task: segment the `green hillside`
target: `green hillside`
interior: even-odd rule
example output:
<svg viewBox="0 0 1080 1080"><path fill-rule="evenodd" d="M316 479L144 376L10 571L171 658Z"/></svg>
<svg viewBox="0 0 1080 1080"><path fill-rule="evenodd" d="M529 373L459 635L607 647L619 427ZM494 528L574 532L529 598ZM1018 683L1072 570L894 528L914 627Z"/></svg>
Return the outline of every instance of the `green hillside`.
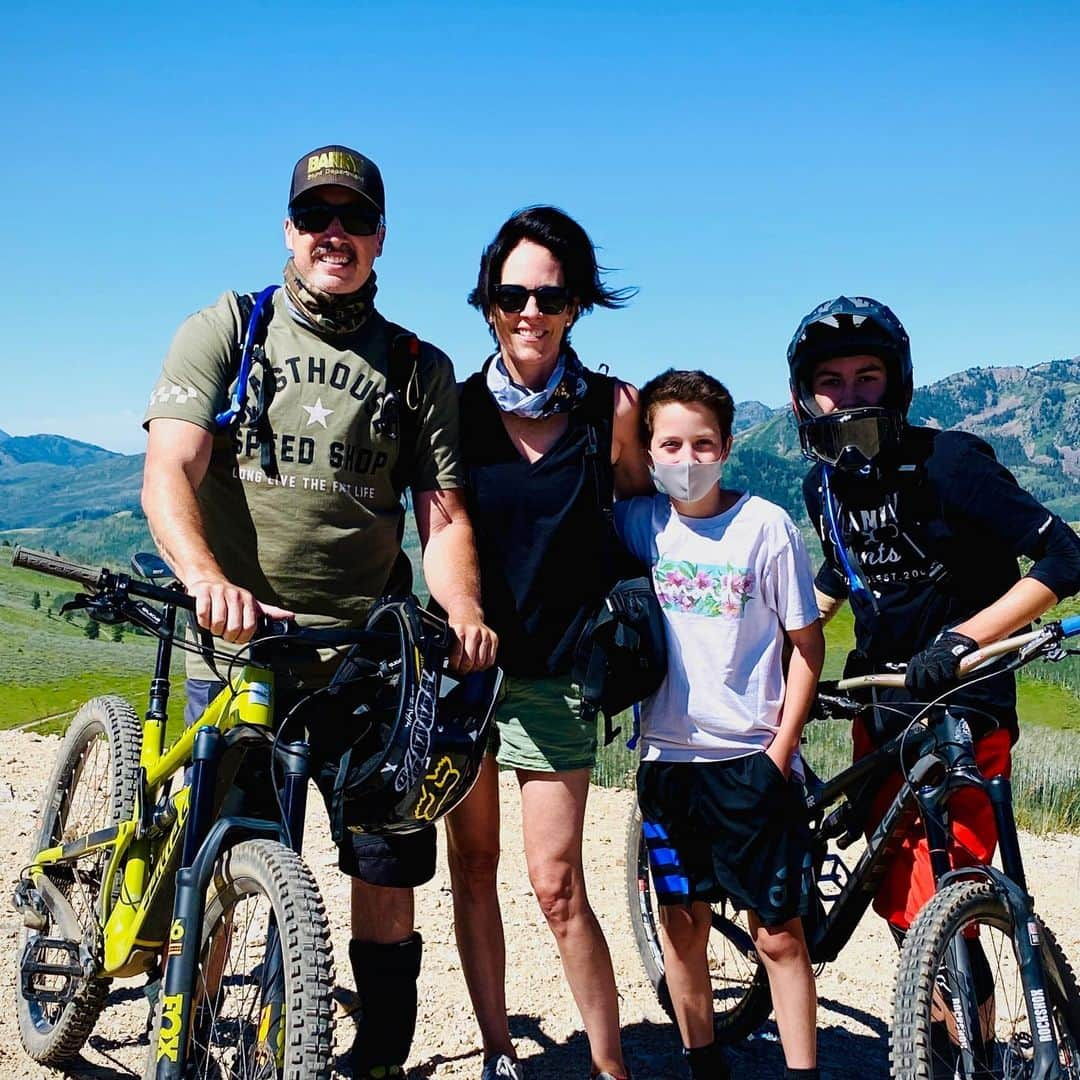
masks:
<svg viewBox="0 0 1080 1080"><path fill-rule="evenodd" d="M101 625L96 639L86 636L90 619L82 612L58 615L63 602L74 595L74 585L59 579L10 567L13 542L57 553L72 561L127 572L130 554L139 550L154 550L142 515L118 515L99 522L5 532L0 547L0 729L32 724L41 732L62 731L75 708L89 697L109 692L124 695L141 714L146 708L149 679L153 669L156 640L126 626L119 628L121 641L112 640L117 628ZM415 523L408 515L405 543L416 573L416 591L425 598ZM170 723L175 729L183 710L182 677L176 677L170 707ZM182 676L184 653L174 653L174 674Z"/></svg>
<svg viewBox="0 0 1080 1080"><path fill-rule="evenodd" d="M88 618L82 613L72 614L70 621L58 615L63 599L72 596L69 586L53 577L12 569L7 558L0 559L0 727L9 728L53 717L45 724L35 724L35 731L63 731L72 712L87 698L105 693L121 693L140 711L145 709L149 678L153 669L155 640L122 628L120 641L113 640L113 627L100 626L97 639L87 637ZM174 703L177 716L182 710L182 700Z"/></svg>

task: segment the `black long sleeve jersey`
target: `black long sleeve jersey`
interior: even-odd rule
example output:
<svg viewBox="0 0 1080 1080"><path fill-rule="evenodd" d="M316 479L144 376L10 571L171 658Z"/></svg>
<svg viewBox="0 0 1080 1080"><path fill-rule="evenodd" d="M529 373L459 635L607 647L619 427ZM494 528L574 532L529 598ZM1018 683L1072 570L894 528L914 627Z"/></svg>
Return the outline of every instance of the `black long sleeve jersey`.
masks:
<svg viewBox="0 0 1080 1080"><path fill-rule="evenodd" d="M1000 598L1020 577L1018 556L1033 560L1027 575L1045 584L1059 599L1080 591L1080 539L1062 519L1050 512L1020 486L983 440L964 432L907 427L900 448L866 475L833 471L830 478L836 520L850 560L856 563L874 598L874 605L861 591L850 591L841 556L824 512L821 465L816 465L804 479L804 497L809 515L821 539L825 557L816 577L816 587L831 598L850 598L855 619L856 648L849 659L848 673L881 670L884 663L905 661L928 644L942 629L955 625ZM1005 674L964 687L950 700L989 710L1016 734L1015 689L1013 676ZM907 695L889 694L894 701Z"/></svg>

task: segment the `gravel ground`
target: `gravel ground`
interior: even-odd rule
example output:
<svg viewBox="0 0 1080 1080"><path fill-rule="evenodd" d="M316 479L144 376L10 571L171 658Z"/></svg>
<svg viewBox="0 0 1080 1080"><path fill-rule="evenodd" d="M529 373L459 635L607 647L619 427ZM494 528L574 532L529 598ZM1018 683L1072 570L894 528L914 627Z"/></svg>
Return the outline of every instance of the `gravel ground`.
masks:
<svg viewBox="0 0 1080 1080"><path fill-rule="evenodd" d="M588 1076L587 1046L576 1010L562 978L557 952L529 889L520 841L517 787L511 775L503 775L502 793L504 854L501 866L501 894L509 955L507 991L513 1034L531 1080L557 1080ZM620 994L626 1052L638 1080L665 1080L684 1077L673 1029L658 1006L641 968L626 912L623 881L624 830L632 799L631 792L594 788L590 794L585 855L590 897L610 943ZM868 915L842 956L819 976L820 1059L823 1077L865 1079L888 1076L887 1035L896 951L880 920ZM480 1078L481 1064L477 1032L458 965L453 938L451 896L442 859L435 880L417 892L417 924L426 939L420 1014L409 1077ZM115 1080L139 1075L147 1050L139 1035L145 1023L146 1007L137 981L116 984L110 1003L82 1054L64 1073L39 1068L21 1053L15 1013L15 953L20 920L5 904L0 909L0 935L8 942L0 966L0 1078L75 1077ZM15 881L31 841L41 791L59 740L23 732L0 732L0 861L5 888ZM1080 961L1080 837L1023 838L1029 880L1040 907L1068 955ZM347 959L348 883L338 872L320 800L312 799L304 853L319 882L331 916L340 982L351 988ZM782 1075L780 1046L768 1032L734 1050L735 1076L765 1080ZM352 1022L344 1017L337 1025L337 1065L348 1076L345 1055L352 1038Z"/></svg>

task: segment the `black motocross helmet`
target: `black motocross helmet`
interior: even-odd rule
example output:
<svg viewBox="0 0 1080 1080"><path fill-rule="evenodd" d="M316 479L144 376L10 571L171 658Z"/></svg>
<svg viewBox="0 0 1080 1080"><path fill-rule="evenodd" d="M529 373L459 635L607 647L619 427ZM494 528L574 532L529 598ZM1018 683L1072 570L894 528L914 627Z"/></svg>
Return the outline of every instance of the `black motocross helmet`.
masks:
<svg viewBox="0 0 1080 1080"><path fill-rule="evenodd" d="M466 797L479 772L502 678L498 667L456 681L443 671L451 640L446 623L420 608L415 598L383 601L373 609L365 629L373 631L373 642L354 647L341 663L324 695L323 708L329 707L339 731L341 754L331 802L331 828L336 843L349 832L406 833L416 831L444 816Z"/></svg>
<svg viewBox="0 0 1080 1080"><path fill-rule="evenodd" d="M901 323L887 306L869 297L841 297L820 304L803 318L787 349L791 393L804 456L844 470L860 470L872 464L881 452L899 443L914 389L909 337ZM839 410L824 416L812 393L811 382L817 361L865 354L878 357L886 365L887 391L880 405Z"/></svg>

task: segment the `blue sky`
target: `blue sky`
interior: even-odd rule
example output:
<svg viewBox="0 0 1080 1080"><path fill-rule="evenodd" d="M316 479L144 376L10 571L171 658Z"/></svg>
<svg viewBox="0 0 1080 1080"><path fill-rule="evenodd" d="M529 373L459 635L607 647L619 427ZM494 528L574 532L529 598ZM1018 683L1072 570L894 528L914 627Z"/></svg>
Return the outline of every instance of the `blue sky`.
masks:
<svg viewBox="0 0 1080 1080"><path fill-rule="evenodd" d="M909 329L920 384L971 365L1030 364L1080 353L1080 209L1080 82L1074 73L1080 14L1076 3L568 4L186 4L167 15L151 7L64 4L7 12L0 50L0 106L5 117L0 217L8 244L9 301L0 351L5 380L0 427L13 435L52 430L130 453L143 447L139 419L170 337L182 318L229 288L252 290L277 279L286 256L280 232L292 164L302 153L327 142L345 142L378 161L387 184L389 234L378 268L380 308L447 350L462 376L477 367L490 345L484 324L465 303L481 250L510 211L535 201L559 204L586 225L617 285L639 285L640 296L623 312L597 311L574 331L581 358L637 383L666 366L703 366L727 382L736 399L786 400L785 346L800 317L819 300L844 292L874 294L891 305Z"/></svg>

